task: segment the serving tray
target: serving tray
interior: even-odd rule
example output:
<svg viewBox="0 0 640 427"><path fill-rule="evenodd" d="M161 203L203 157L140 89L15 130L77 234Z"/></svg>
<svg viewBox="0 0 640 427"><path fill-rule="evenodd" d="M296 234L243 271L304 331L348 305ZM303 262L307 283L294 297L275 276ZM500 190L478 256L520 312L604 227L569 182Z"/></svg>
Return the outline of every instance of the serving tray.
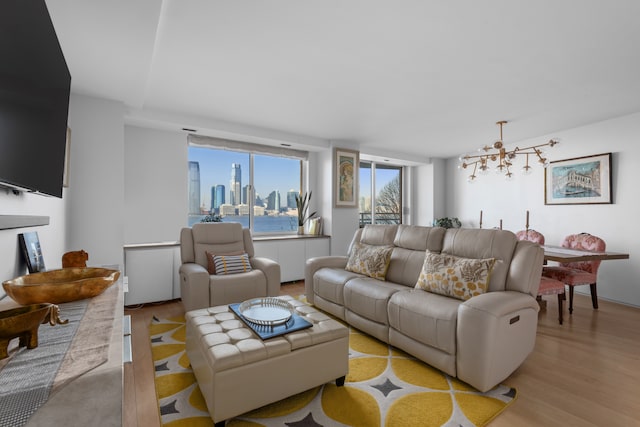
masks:
<svg viewBox="0 0 640 427"><path fill-rule="evenodd" d="M277 298L267 297L248 300L241 303L239 307L239 313L249 321L258 325L265 326L272 326L285 323L289 320L294 312L294 308L287 302Z"/></svg>
<svg viewBox="0 0 640 427"><path fill-rule="evenodd" d="M311 328L313 325L293 311L288 319L284 322L267 325L262 325L248 320L240 311L241 303L229 304L230 310L249 328L261 339L265 340L308 328Z"/></svg>

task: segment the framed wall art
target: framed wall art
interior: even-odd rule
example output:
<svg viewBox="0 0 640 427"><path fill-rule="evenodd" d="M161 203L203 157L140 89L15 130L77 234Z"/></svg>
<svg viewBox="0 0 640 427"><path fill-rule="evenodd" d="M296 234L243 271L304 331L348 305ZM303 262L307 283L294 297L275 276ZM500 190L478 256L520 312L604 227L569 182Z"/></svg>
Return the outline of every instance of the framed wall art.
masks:
<svg viewBox="0 0 640 427"><path fill-rule="evenodd" d="M611 153L602 154L569 159L550 162L545 173L545 205L584 204L612 204L611 179L612 174L611 165Z"/></svg>
<svg viewBox="0 0 640 427"><path fill-rule="evenodd" d="M359 152L351 150L336 148L334 151L334 201L335 207L358 207L358 188Z"/></svg>
<svg viewBox="0 0 640 427"><path fill-rule="evenodd" d="M28 270L30 274L45 271L45 267L42 250L37 232L29 232L18 234L20 248L27 265Z"/></svg>

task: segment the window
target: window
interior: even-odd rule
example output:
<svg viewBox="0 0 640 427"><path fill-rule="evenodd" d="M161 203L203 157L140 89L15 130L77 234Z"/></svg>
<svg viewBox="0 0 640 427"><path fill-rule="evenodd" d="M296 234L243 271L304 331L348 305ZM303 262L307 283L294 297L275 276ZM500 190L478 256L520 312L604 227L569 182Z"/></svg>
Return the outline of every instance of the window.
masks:
<svg viewBox="0 0 640 427"><path fill-rule="evenodd" d="M297 231L297 214L295 197L303 186L303 169L306 165L306 153L278 148L190 135L188 148L189 172L189 200L188 225L203 221L239 222L245 227L251 228L255 233L287 233Z"/></svg>
<svg viewBox="0 0 640 427"><path fill-rule="evenodd" d="M360 190L359 210L360 216L360 228L367 224L402 224L402 167L362 161L360 164Z"/></svg>

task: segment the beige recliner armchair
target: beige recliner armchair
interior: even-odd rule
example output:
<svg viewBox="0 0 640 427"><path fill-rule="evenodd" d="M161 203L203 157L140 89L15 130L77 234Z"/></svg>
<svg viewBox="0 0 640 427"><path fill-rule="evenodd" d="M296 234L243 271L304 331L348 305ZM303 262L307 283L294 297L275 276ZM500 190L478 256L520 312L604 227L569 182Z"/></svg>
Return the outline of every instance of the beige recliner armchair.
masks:
<svg viewBox="0 0 640 427"><path fill-rule="evenodd" d="M278 296L280 289L280 265L271 259L254 257L254 248L250 231L238 223L197 223L191 228L182 228L180 238L181 258L182 264L179 269L181 286L181 297L186 312L197 309L240 302L251 298L269 296ZM210 274L208 253L216 255L235 255L246 253L251 267L251 271L229 274Z"/></svg>

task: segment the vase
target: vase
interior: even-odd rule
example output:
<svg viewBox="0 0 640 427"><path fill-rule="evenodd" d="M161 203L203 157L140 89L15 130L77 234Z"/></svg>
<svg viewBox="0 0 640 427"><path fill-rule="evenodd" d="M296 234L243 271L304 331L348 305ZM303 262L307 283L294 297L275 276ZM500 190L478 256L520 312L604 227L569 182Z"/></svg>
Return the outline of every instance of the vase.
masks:
<svg viewBox="0 0 640 427"><path fill-rule="evenodd" d="M304 235L304 225L300 226L298 228L297 234L300 235Z"/></svg>

